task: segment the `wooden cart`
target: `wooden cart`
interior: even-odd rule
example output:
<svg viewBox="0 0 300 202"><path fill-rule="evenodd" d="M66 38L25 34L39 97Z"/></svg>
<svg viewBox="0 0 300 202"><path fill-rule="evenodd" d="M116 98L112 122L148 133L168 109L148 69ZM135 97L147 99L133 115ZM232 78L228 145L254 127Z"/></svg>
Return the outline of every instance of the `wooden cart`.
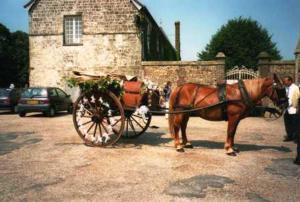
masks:
<svg viewBox="0 0 300 202"><path fill-rule="evenodd" d="M151 121L151 111L144 113L140 113L136 110L142 105L144 105L151 109L159 110L159 93L143 87L143 83L134 79L134 81L125 81L127 80L124 76L116 75L109 75L112 77L117 77L123 82L123 94L120 95L108 89L102 90L92 88L88 91L82 91L80 95L74 104L73 111L73 123L78 134L86 144L93 146L106 147L115 144L121 136L125 138L136 138L145 132L149 126ZM75 73L80 81L93 80L101 79L104 76L95 76L83 74L76 72Z"/></svg>

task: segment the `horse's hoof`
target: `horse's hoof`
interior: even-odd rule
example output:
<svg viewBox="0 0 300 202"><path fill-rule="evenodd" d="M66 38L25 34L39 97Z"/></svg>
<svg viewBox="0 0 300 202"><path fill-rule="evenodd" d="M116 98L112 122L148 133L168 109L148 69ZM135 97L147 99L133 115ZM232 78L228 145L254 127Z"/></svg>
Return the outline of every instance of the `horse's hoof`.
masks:
<svg viewBox="0 0 300 202"><path fill-rule="evenodd" d="M240 152L239 148L235 147L233 148L234 152L239 153Z"/></svg>
<svg viewBox="0 0 300 202"><path fill-rule="evenodd" d="M238 155L235 153L237 152L232 152L228 153L225 153L229 156L233 156L233 157Z"/></svg>
<svg viewBox="0 0 300 202"><path fill-rule="evenodd" d="M182 148L180 149L176 149L177 152L183 153L184 151L184 149Z"/></svg>
<svg viewBox="0 0 300 202"><path fill-rule="evenodd" d="M188 144L184 145L184 148L193 149L194 148L192 144L190 143L186 143Z"/></svg>

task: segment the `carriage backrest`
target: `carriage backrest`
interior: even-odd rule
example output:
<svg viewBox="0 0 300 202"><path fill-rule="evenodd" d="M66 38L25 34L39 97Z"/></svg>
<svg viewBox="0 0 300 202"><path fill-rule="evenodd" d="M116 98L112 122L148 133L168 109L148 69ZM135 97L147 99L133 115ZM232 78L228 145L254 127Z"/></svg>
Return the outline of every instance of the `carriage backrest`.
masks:
<svg viewBox="0 0 300 202"><path fill-rule="evenodd" d="M122 98L122 101L126 108L127 107L136 107L140 106L141 101L143 92L143 86L144 86L143 82L137 81L125 81L123 86L124 90L124 94Z"/></svg>

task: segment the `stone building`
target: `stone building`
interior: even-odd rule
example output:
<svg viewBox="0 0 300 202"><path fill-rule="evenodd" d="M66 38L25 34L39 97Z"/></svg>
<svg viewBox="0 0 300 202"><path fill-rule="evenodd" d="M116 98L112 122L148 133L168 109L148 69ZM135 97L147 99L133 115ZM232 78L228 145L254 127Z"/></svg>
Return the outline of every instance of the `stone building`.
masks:
<svg viewBox="0 0 300 202"><path fill-rule="evenodd" d="M139 76L141 78L148 78L161 85L170 80L174 85L179 85L185 82L193 82L211 85L215 85L219 81L225 79L225 55L219 52L214 61L180 61L180 22L175 23L176 30L175 37L176 50L171 44L163 31L157 24L146 7L136 0L32 0L24 6L28 9L30 22L29 30L30 40L30 86L59 86L66 90L65 77L69 76L73 70L89 72L96 74L102 72L122 73ZM295 60L283 61L272 61L266 52L260 55L258 64L259 76L264 77L276 73L281 76L292 75L296 81L300 66L300 39L295 52Z"/></svg>
<svg viewBox="0 0 300 202"><path fill-rule="evenodd" d="M132 74L139 75L142 61L173 61L179 58L177 52L168 39L165 34L155 21L146 7L136 0L31 0L24 7L28 9L29 15L30 69L30 86L58 86L64 88L66 87L64 78L70 75L73 70L85 71L91 73L108 72Z"/></svg>

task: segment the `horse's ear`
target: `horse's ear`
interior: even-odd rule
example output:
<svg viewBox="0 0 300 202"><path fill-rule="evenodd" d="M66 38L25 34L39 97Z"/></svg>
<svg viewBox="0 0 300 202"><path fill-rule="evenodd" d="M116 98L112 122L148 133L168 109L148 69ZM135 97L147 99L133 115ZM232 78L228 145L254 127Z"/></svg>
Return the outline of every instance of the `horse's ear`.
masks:
<svg viewBox="0 0 300 202"><path fill-rule="evenodd" d="M273 75L274 82L281 86L282 88L283 84L283 83L279 76L275 73Z"/></svg>

